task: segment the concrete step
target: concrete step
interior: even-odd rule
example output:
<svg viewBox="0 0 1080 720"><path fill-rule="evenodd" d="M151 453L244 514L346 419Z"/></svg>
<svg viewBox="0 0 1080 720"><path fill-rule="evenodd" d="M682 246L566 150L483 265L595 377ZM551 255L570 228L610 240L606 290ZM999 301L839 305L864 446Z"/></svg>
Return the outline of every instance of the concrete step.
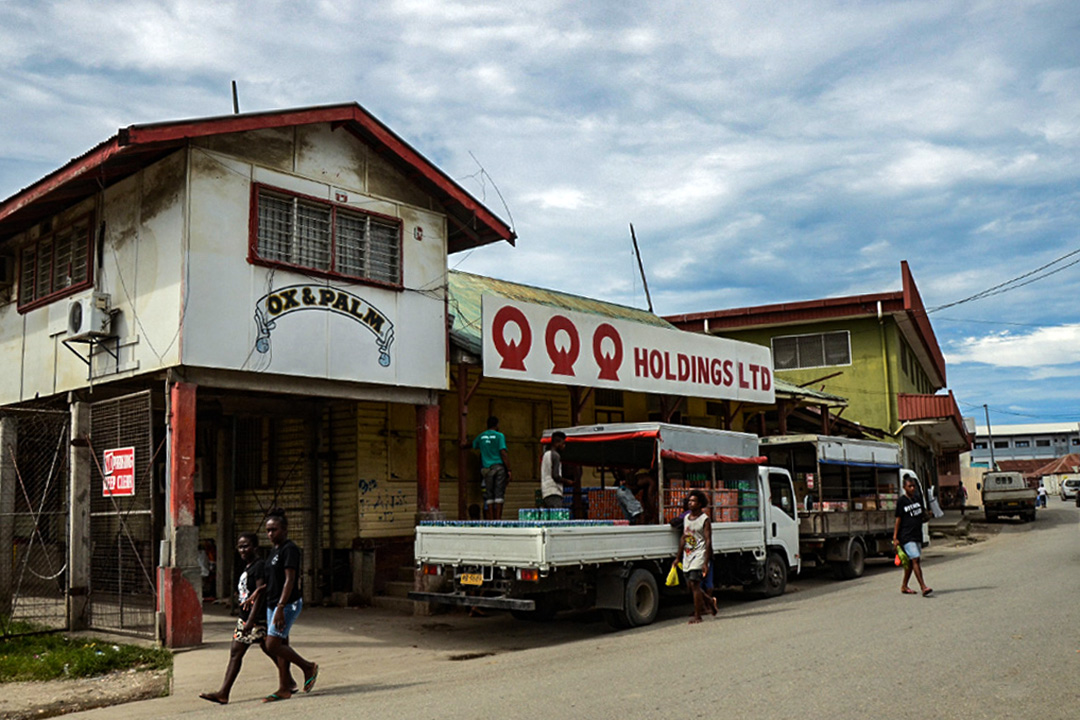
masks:
<svg viewBox="0 0 1080 720"><path fill-rule="evenodd" d="M372 599L372 606L378 608L399 612L408 615L413 615L415 605L414 601L402 597L390 596L377 596Z"/></svg>
<svg viewBox="0 0 1080 720"><path fill-rule="evenodd" d="M411 578L409 581L390 581L385 584L384 595L388 597L407 598L408 593L414 589L414 583Z"/></svg>

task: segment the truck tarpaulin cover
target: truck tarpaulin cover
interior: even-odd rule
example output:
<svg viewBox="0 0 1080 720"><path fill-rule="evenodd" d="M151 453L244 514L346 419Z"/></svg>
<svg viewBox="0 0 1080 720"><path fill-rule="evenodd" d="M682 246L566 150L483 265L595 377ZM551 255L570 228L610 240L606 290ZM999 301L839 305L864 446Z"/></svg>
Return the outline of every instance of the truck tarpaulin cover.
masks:
<svg viewBox="0 0 1080 720"><path fill-rule="evenodd" d="M659 432L655 430L645 430L632 432L601 434L595 434L579 436L571 435L566 437L566 443L593 442L601 442L620 441L642 439L654 439L659 437ZM544 437L540 440L542 444L548 444L552 441L550 437Z"/></svg>
<svg viewBox="0 0 1080 720"><path fill-rule="evenodd" d="M735 457L723 455L711 454L697 454L682 452L671 450L662 450L661 457L666 460L669 459L678 461L689 464L715 462L730 464L751 465L760 465L764 464L768 461L766 457L762 456L748 457Z"/></svg>

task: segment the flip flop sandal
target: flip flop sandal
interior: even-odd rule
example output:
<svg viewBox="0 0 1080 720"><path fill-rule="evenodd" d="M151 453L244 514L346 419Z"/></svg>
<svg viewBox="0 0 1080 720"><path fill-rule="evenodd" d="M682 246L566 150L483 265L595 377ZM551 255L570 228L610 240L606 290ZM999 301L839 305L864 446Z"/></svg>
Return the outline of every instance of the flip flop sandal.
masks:
<svg viewBox="0 0 1080 720"><path fill-rule="evenodd" d="M228 704L228 701L220 698L214 695L206 693L203 693L199 695L200 698L217 704L224 705Z"/></svg>
<svg viewBox="0 0 1080 720"><path fill-rule="evenodd" d="M314 663L313 672L310 678L307 678L304 683L303 692L310 693L314 688L318 675L319 667L317 663Z"/></svg>
<svg viewBox="0 0 1080 720"><path fill-rule="evenodd" d="M926 588L926 589L922 591L923 598L924 597L929 597L933 592L932 588Z"/></svg>
<svg viewBox="0 0 1080 720"><path fill-rule="evenodd" d="M265 703L273 702L282 701L290 699L290 697L283 697L275 693L265 696L262 702Z"/></svg>
<svg viewBox="0 0 1080 720"><path fill-rule="evenodd" d="M901 590L902 595L903 594L918 594L917 592L911 589L905 588Z"/></svg>

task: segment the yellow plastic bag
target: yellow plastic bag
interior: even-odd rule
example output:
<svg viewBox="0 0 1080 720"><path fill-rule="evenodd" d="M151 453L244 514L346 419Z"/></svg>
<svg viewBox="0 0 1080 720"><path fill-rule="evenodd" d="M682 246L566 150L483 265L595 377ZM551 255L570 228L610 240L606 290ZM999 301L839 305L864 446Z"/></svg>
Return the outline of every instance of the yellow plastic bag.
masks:
<svg viewBox="0 0 1080 720"><path fill-rule="evenodd" d="M679 585L679 577L677 567L679 563L673 563L671 567L665 582L665 586L673 587Z"/></svg>

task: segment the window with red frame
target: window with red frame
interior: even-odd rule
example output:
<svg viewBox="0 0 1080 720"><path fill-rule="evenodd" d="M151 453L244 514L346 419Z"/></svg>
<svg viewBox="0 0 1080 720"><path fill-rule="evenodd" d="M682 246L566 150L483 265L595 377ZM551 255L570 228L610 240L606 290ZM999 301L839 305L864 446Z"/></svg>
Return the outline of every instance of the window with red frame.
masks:
<svg viewBox="0 0 1080 720"><path fill-rule="evenodd" d="M72 223L61 227L22 248L20 256L19 290L18 297L19 310L28 310L47 303L91 286L93 281L92 244L92 218L88 215Z"/></svg>
<svg viewBox="0 0 1080 720"><path fill-rule="evenodd" d="M256 258L265 263L280 264L343 277L400 286L401 222L393 218L358 211L265 188L256 191L257 234L253 248Z"/></svg>

